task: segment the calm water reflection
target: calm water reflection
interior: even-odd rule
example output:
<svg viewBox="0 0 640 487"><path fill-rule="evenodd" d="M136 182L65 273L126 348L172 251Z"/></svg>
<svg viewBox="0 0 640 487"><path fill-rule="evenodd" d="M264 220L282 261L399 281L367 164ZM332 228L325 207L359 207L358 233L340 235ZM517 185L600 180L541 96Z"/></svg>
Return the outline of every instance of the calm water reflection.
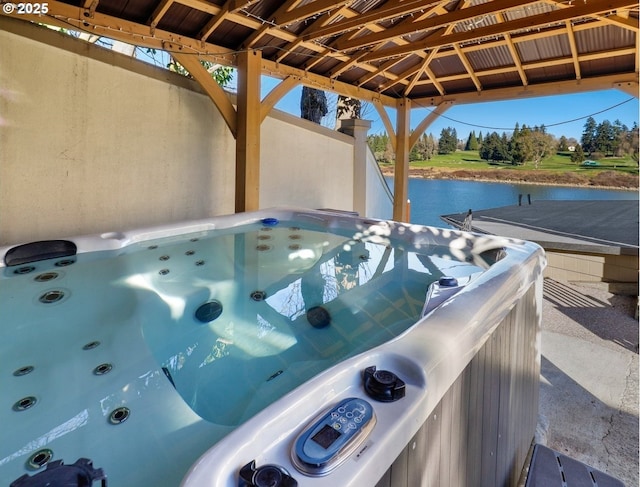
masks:
<svg viewBox="0 0 640 487"><path fill-rule="evenodd" d="M439 226L445 226L444 222L440 219L440 215L465 212L470 209L477 210L513 205L518 205L518 195L523 194L522 202L527 205L527 195L531 196L532 204L537 200L638 200L638 191L609 190L592 188L578 188L555 186L505 183L492 183L469 181L443 180L431 180L411 178L409 182L409 197L411 201L411 223ZM390 188L393 188L393 178L386 178Z"/></svg>

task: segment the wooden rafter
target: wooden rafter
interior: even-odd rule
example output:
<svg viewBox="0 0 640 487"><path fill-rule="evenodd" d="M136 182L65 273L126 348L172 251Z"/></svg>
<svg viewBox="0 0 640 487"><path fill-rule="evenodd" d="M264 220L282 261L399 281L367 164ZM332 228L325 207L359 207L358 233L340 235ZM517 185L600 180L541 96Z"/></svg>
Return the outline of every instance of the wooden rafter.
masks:
<svg viewBox="0 0 640 487"><path fill-rule="evenodd" d="M528 85L528 79L519 56L511 35L509 32L504 35L504 39L521 81L522 85L524 86ZM505 22L504 14L500 13L496 15L497 21L501 23Z"/></svg>
<svg viewBox="0 0 640 487"><path fill-rule="evenodd" d="M463 31L415 42L408 45L376 51L365 57L364 61L371 61L396 56L402 56L410 53L454 44L481 40L486 37L501 36L506 32L514 32L522 30L543 28L555 23L605 12L618 8L624 8L629 6L631 0L591 0L590 2L580 5L575 5L570 9L564 9L514 20L501 24L496 24L467 31ZM465 11L470 10L475 7L471 7Z"/></svg>
<svg viewBox="0 0 640 487"><path fill-rule="evenodd" d="M510 8L522 6L522 2L518 0L495 0L492 2L486 3L472 7L452 11L445 14L410 23L402 23L392 28L387 29L383 32L360 36L353 40L337 44L336 48L346 50L365 47L377 43L391 40L417 32L426 31L437 28L441 28L463 22L472 20L480 16L484 16L503 11Z"/></svg>
<svg viewBox="0 0 640 487"><path fill-rule="evenodd" d="M174 0L162 0L158 5L148 20L147 24L148 23L153 31L161 19L167 12L171 6L174 2Z"/></svg>
<svg viewBox="0 0 640 487"><path fill-rule="evenodd" d="M331 22L340 15L344 15L348 16L351 10L345 7L335 10L325 16L324 15L317 19L312 21L310 25L305 29L304 28L303 33L312 28L313 25L325 25ZM288 44L283 50L282 54L278 56L277 61L281 61L294 51L303 45L304 43L300 35L297 40L293 42Z"/></svg>
<svg viewBox="0 0 640 487"><path fill-rule="evenodd" d="M240 2L236 0L227 0L218 14L211 19L201 30L198 35L198 36L203 42L209 37L214 30L218 28L229 15L245 7L251 2L249 1L244 1Z"/></svg>
<svg viewBox="0 0 640 487"><path fill-rule="evenodd" d="M576 79L581 79L581 72L579 59L579 55L575 39L573 28L571 22L567 20L565 23L567 31L567 37L569 41L570 48L576 77Z"/></svg>
<svg viewBox="0 0 640 487"><path fill-rule="evenodd" d="M243 48L252 48L259 39L264 35L270 31L271 27L267 22L265 24L248 36L243 43ZM274 15L278 15L282 12L286 12L295 7L302 0L287 0L280 5Z"/></svg>
<svg viewBox="0 0 640 487"><path fill-rule="evenodd" d="M339 8L351 2L353 0L315 0L315 1L308 3L301 7L288 11L277 14L273 19L273 23L279 26L285 25L307 19L316 15Z"/></svg>
<svg viewBox="0 0 640 487"><path fill-rule="evenodd" d="M434 48L429 54L418 68L414 74L407 76L407 78L411 77L411 78L404 92L406 97L408 96L419 80L423 72L426 72L430 80L434 85L440 94L443 95L445 91L441 83L437 81L436 77L429 68L429 63L432 61L439 49L440 48ZM454 26L450 25L444 29L444 34L447 35L453 30ZM469 5L466 0L459 5L459 8L465 8ZM458 53L462 51L458 46L457 48ZM478 81L476 87L480 86Z"/></svg>
<svg viewBox="0 0 640 487"><path fill-rule="evenodd" d="M375 70L368 74L363 76L356 81L357 86L362 86L371 80L378 76L382 75L402 61L403 60L399 58L395 58L387 61L380 66L377 70ZM387 88L382 84L377 88L382 91ZM392 77L394 81L399 79L399 75Z"/></svg>
<svg viewBox="0 0 640 487"><path fill-rule="evenodd" d="M344 33L344 32L356 30L367 24L372 24L397 17L402 14L406 15L410 15L425 9L425 2L422 0L401 2L396 0L387 3L380 7L364 14L336 23L323 27L318 27L307 32L302 36L306 40L312 40Z"/></svg>

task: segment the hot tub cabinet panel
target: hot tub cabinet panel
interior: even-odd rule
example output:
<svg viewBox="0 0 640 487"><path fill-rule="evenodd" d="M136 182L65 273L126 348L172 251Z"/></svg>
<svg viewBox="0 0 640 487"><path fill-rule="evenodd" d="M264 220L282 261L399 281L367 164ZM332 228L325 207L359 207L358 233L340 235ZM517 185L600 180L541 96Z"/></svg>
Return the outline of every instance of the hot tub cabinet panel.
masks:
<svg viewBox="0 0 640 487"><path fill-rule="evenodd" d="M539 320L536 296L536 285L532 285L524 296L502 321L445 394L413 437L376 485L376 487L399 487L432 486L442 487L489 486L503 487L516 486L532 441L537 421L540 364L539 347Z"/></svg>

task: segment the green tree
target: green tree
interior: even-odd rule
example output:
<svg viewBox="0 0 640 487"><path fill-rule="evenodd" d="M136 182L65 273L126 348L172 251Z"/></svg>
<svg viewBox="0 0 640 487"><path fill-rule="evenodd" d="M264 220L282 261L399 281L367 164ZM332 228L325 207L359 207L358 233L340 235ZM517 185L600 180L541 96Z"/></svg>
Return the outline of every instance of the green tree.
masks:
<svg viewBox="0 0 640 487"><path fill-rule="evenodd" d="M412 153L415 154L416 160L421 160L425 161L431 159L435 153L436 149L435 142L432 135L427 136L424 132L418 139L416 143L412 149Z"/></svg>
<svg viewBox="0 0 640 487"><path fill-rule="evenodd" d="M508 149L505 145L506 133L502 137L495 132L485 135L479 154L482 159L489 161L503 161L508 159Z"/></svg>
<svg viewBox="0 0 640 487"><path fill-rule="evenodd" d="M615 120L613 124L612 133L613 138L612 143L612 156L619 156L623 155L621 148L624 138L624 133L628 132L628 128L619 120Z"/></svg>
<svg viewBox="0 0 640 487"><path fill-rule="evenodd" d="M442 129L439 141L438 142L438 154L448 154L456 151L457 147L457 134L455 129L450 127Z"/></svg>
<svg viewBox="0 0 640 487"><path fill-rule="evenodd" d="M542 160L551 155L555 152L555 142L553 137L543 129L535 130L530 134L530 141L531 152L530 157L534 164L534 168L537 170Z"/></svg>
<svg viewBox="0 0 640 487"><path fill-rule="evenodd" d="M590 154L596 150L596 137L597 125L595 120L593 117L589 117L585 123L581 140L582 150Z"/></svg>
<svg viewBox="0 0 640 487"><path fill-rule="evenodd" d="M476 136L474 131L471 131L468 138L465 146L465 150L470 151L474 150L478 150L479 146Z"/></svg>
<svg viewBox="0 0 640 487"><path fill-rule="evenodd" d="M580 144L576 144L574 152L571 155L571 161L577 164L581 164L585 159L585 155L581 145Z"/></svg>
<svg viewBox="0 0 640 487"><path fill-rule="evenodd" d="M233 68L210 62L211 61L200 60L201 65L208 71L211 76L220 86L225 87L229 85L233 78ZM167 68L171 71L175 72L184 76L190 77L190 75L184 67L174 59L170 58Z"/></svg>
<svg viewBox="0 0 640 487"><path fill-rule="evenodd" d="M612 143L614 138L614 134L613 127L608 120L604 120L604 121L597 125L595 139L595 151L602 153L606 156L612 153Z"/></svg>
<svg viewBox="0 0 640 487"><path fill-rule="evenodd" d="M393 161L393 152L389 138L389 136L385 133L380 134L372 134L367 137L367 141L375 157L376 161L381 162L388 163Z"/></svg>
<svg viewBox="0 0 640 487"><path fill-rule="evenodd" d="M568 141L567 139L564 135L560 137L557 149L558 152L564 152L568 151Z"/></svg>

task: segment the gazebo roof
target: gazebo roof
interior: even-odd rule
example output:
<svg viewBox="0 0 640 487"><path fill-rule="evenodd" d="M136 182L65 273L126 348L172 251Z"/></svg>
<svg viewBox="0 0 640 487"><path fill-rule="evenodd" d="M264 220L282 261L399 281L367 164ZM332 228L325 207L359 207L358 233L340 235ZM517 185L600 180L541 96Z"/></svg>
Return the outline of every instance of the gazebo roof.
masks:
<svg viewBox="0 0 640 487"><path fill-rule="evenodd" d="M138 45L163 49L235 66L237 54L247 50L261 50L261 73L284 78L293 76L301 83L392 106L396 99L410 99L423 106L433 106L447 100L457 103L513 98L525 94L546 95L595 89L620 88L637 96L638 68L638 3L633 0L574 0L562 1L482 0L438 1L416 0L80 0L49 1L46 16L11 14L17 18L72 28Z"/></svg>

